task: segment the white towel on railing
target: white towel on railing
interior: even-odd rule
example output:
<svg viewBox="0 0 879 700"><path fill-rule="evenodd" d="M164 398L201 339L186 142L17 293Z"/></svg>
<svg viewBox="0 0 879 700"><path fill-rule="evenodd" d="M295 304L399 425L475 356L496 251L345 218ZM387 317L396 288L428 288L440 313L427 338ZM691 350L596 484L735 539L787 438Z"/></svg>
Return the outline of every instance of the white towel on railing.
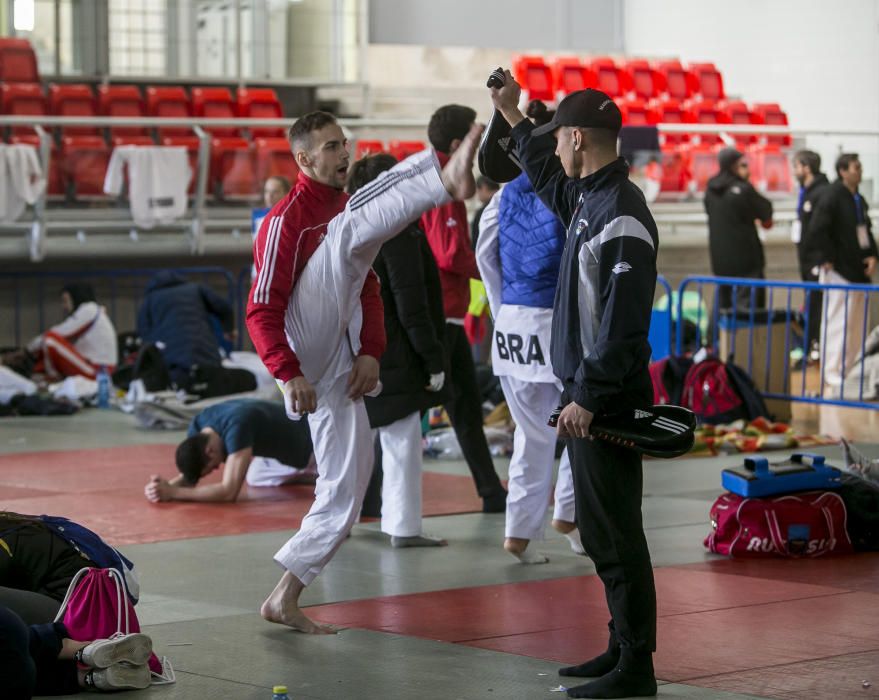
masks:
<svg viewBox="0 0 879 700"><path fill-rule="evenodd" d="M36 149L33 145L19 144L0 144L0 221L7 223L15 221L23 212L27 204L34 204L44 190L46 183Z"/></svg>
<svg viewBox="0 0 879 700"><path fill-rule="evenodd" d="M185 147L144 146L127 145L115 148L111 156L104 183L104 193L118 195L122 190L124 169L127 164L129 176L129 196L132 218L139 227L151 228L158 223L166 224L180 218L185 212L187 200L187 189L191 174Z"/></svg>

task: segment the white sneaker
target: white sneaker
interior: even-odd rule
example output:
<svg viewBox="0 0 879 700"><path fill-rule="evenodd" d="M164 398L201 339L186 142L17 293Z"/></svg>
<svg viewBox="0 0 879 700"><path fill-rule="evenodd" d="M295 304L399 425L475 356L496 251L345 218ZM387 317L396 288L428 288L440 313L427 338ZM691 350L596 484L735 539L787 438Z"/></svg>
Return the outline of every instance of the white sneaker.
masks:
<svg viewBox="0 0 879 700"><path fill-rule="evenodd" d="M134 665L119 663L106 668L90 670L85 677L85 686L100 690L107 691L129 689L144 689L149 687L151 679L149 667L145 665Z"/></svg>
<svg viewBox="0 0 879 700"><path fill-rule="evenodd" d="M111 639L96 640L79 651L75 656L75 660L93 668L108 668L123 661L135 665L146 665L152 651L152 643L150 637L142 633L134 633L128 635L116 637Z"/></svg>

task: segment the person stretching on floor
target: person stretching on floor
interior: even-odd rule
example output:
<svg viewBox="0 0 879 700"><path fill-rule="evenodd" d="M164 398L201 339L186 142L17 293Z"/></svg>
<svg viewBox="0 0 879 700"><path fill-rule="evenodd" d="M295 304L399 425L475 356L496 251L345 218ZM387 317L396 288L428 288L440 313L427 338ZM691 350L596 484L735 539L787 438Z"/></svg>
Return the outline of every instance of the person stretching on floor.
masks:
<svg viewBox="0 0 879 700"><path fill-rule="evenodd" d="M210 406L193 418L188 430L188 436L176 449L176 465L181 474L167 481L154 474L145 488L145 496L152 502L179 501L230 502L236 500L245 480L251 487L314 482L316 471L311 439L307 422L290 422L281 404L251 399L237 399ZM222 483L197 486L198 480L224 465Z"/></svg>
<svg viewBox="0 0 879 700"><path fill-rule="evenodd" d="M247 306L247 327L259 356L283 389L288 415L296 420L307 414L318 466L315 501L297 533L274 556L286 572L260 609L264 619L308 633L333 633L332 629L311 622L299 608L299 596L329 561L349 533L357 517L373 467L373 441L363 397L378 387L380 357L385 345L383 312L377 279L370 268L382 245L424 212L455 198L464 200L476 191L472 168L481 127L474 127L442 170L434 152L428 150L411 156L348 198L343 191L348 165L347 140L332 114L317 112L302 116L290 129L289 139L300 172L293 190L265 217L253 249L257 273Z"/></svg>

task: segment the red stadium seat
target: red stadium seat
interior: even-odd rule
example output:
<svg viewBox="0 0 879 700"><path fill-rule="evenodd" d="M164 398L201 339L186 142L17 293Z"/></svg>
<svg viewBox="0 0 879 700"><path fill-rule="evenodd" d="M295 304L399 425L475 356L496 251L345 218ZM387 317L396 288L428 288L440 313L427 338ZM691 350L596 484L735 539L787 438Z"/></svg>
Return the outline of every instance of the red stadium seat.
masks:
<svg viewBox="0 0 879 700"><path fill-rule="evenodd" d="M50 84L48 92L50 113L57 116L68 117L93 117L97 115L94 95L90 86L83 84ZM97 136L99 132L97 127L91 126L68 126L60 128L62 137L75 135L84 136Z"/></svg>
<svg viewBox="0 0 879 700"><path fill-rule="evenodd" d="M563 96L575 91L590 88L595 88L597 84L597 77L590 67L576 57L560 57L555 59L551 67L552 71L554 88L557 95Z"/></svg>
<svg viewBox="0 0 879 700"><path fill-rule="evenodd" d="M5 37L0 40L0 81L9 82L39 83L40 79L35 53L29 41L17 38Z"/></svg>
<svg viewBox="0 0 879 700"><path fill-rule="evenodd" d="M727 117L718 107L713 101L701 100L694 100L689 103L688 108L691 118L690 123L705 124L722 124L727 123ZM721 142L719 134L711 134L703 133L696 135L699 142L706 144L715 144Z"/></svg>
<svg viewBox="0 0 879 700"><path fill-rule="evenodd" d="M236 109L230 91L223 87L194 87L192 91L192 101L194 116L204 118L227 119L236 118ZM240 130L236 127L224 127L205 127L206 131L217 137L235 137L240 136Z"/></svg>
<svg viewBox="0 0 879 700"><path fill-rule="evenodd" d="M762 123L759 117L750 110L744 101L737 100L729 100L718 104L718 108L724 116L727 123L735 124L748 125L758 124ZM758 137L756 133L752 134L737 134L733 135L737 143L744 146L756 142Z"/></svg>
<svg viewBox="0 0 879 700"><path fill-rule="evenodd" d="M279 137L256 138L254 144L256 163L256 179L258 183L263 183L269 178L275 176L283 176L292 183L297 177L299 170L287 139Z"/></svg>
<svg viewBox="0 0 879 700"><path fill-rule="evenodd" d="M613 98L625 96L630 88L628 81L628 77L624 71L616 65L613 59L606 57L599 57L593 59L590 64L590 68L596 74L597 88Z"/></svg>
<svg viewBox="0 0 879 700"><path fill-rule="evenodd" d="M658 123L657 116L655 112L651 109L645 101L639 98L634 98L627 100L620 100L617 102L622 114L622 122L624 126L643 126L652 125Z"/></svg>
<svg viewBox="0 0 879 700"><path fill-rule="evenodd" d="M726 97L721 73L716 68L713 63L690 63L689 68L690 72L694 75L697 83L697 92L701 95L704 100L721 100Z"/></svg>
<svg viewBox="0 0 879 700"><path fill-rule="evenodd" d="M549 66L541 56L516 56L513 60L512 73L523 89L529 99L538 99L546 101L551 101L555 99L555 92L552 72Z"/></svg>
<svg viewBox="0 0 879 700"><path fill-rule="evenodd" d="M622 68L626 73L628 82L637 97L647 100L660 96L665 87L665 80L661 73L647 61L642 59L631 59Z"/></svg>
<svg viewBox="0 0 879 700"><path fill-rule="evenodd" d="M64 195L65 191L62 165L57 147L53 143L50 153L50 162L47 180L47 194L50 196L59 196ZM40 149L39 136L31 130L26 134L12 135L9 142L14 144L19 143L31 145L38 149Z"/></svg>
<svg viewBox="0 0 879 700"><path fill-rule="evenodd" d="M145 116L144 103L138 88L132 85L100 85L98 89L98 110L101 116L115 117L138 118ZM111 140L117 137L146 136L148 131L142 126L120 126L110 128Z"/></svg>
<svg viewBox="0 0 879 700"><path fill-rule="evenodd" d="M372 155L378 153L386 152L386 148L384 142L380 140L358 139L355 148L355 160L358 160L368 155Z"/></svg>
<svg viewBox="0 0 879 700"><path fill-rule="evenodd" d="M757 103L752 105L752 110L757 116L763 124L775 126L788 126L788 115L783 111L777 103ZM778 146L790 146L792 142L791 135L771 135L766 137L766 143Z"/></svg>
<svg viewBox="0 0 879 700"><path fill-rule="evenodd" d="M0 88L0 108L3 114L21 116L44 115L48 114L48 104L40 85L32 83L4 83ZM14 135L30 135L35 133L32 126L13 126L10 131Z"/></svg>
<svg viewBox="0 0 879 700"><path fill-rule="evenodd" d="M666 60L657 62L655 66L664 79L665 85L665 89L669 97L681 101L689 99L693 96L695 90L695 77L685 69L678 60Z"/></svg>
<svg viewBox="0 0 879 700"><path fill-rule="evenodd" d="M662 100L655 100L650 103L650 106L656 116L657 123L679 124L692 122L692 117L681 103L677 99L671 98L667 98ZM689 135L681 133L668 133L660 132L660 141L664 144L677 144L685 142L689 140Z"/></svg>
<svg viewBox="0 0 879 700"><path fill-rule="evenodd" d="M94 136L64 136L62 140L61 160L63 164L62 169L66 182L71 186L74 193L77 197L86 197L103 196L103 185L109 160L110 151L102 137Z"/></svg>
<svg viewBox="0 0 879 700"><path fill-rule="evenodd" d="M718 174L719 168L717 154L723 145L702 144L689 147L687 160L691 183L689 184L695 191L700 193L705 191L708 180Z"/></svg>
<svg viewBox="0 0 879 700"><path fill-rule="evenodd" d="M421 141L411 141L391 140L388 145L388 152L392 155L399 161L404 159L410 155L417 153L425 149L425 144Z"/></svg>
<svg viewBox="0 0 879 700"><path fill-rule="evenodd" d="M239 88L237 92L237 112L239 117L269 119L283 118L283 112L281 104L274 90L269 88ZM262 137L285 137L284 129L279 127L254 127L249 129L253 138Z"/></svg>
<svg viewBox="0 0 879 700"><path fill-rule="evenodd" d="M793 186L790 163L786 154L781 151L777 145L770 144L765 146L752 149L747 155L751 171L752 181L758 189L771 193L791 194Z"/></svg>
<svg viewBox="0 0 879 700"><path fill-rule="evenodd" d="M157 145L151 137L143 135L119 135L110 137L113 148L126 145L149 146Z"/></svg>
<svg viewBox="0 0 879 700"><path fill-rule="evenodd" d="M178 86L168 87L151 86L146 89L147 111L148 115L152 117L187 119L192 116L190 103L183 88ZM193 132L191 128L176 126L172 127L162 127L158 129L158 135L160 142L167 138L180 137L193 137Z"/></svg>
<svg viewBox="0 0 879 700"><path fill-rule="evenodd" d="M214 192L221 198L252 198L257 192L257 182L254 164L254 156L250 142L240 137L213 137L211 145L210 181Z"/></svg>
<svg viewBox="0 0 879 700"><path fill-rule="evenodd" d="M689 190L690 178L687 153L685 147L676 147L670 150L662 152L660 183L660 193L677 194L684 194Z"/></svg>

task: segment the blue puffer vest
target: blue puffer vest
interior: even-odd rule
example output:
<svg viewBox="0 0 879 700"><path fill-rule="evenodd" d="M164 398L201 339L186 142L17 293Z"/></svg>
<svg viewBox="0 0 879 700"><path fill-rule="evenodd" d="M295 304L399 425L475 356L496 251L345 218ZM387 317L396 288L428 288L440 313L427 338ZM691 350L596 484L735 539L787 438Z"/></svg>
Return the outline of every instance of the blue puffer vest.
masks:
<svg viewBox="0 0 879 700"><path fill-rule="evenodd" d="M524 173L503 188L499 206L499 241L502 272L502 285L501 302L505 304L544 308L552 308L557 284L560 262L566 235L565 228L554 214L541 203Z"/></svg>

